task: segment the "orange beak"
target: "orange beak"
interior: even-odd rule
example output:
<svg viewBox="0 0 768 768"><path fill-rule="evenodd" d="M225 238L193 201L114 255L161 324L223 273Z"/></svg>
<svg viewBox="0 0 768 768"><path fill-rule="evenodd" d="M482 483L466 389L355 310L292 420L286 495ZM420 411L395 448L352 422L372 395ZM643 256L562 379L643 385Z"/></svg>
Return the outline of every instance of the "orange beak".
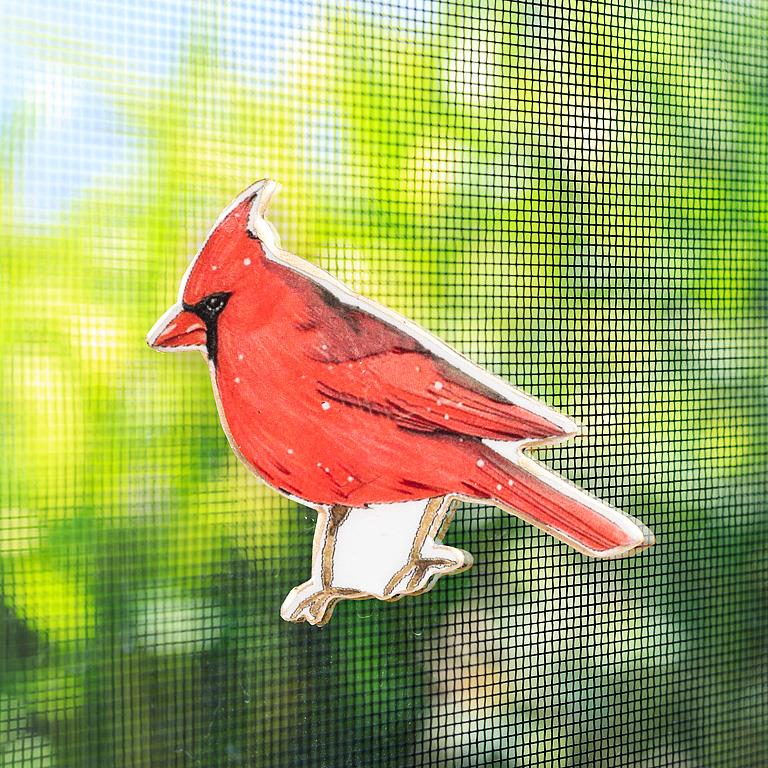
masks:
<svg viewBox="0 0 768 768"><path fill-rule="evenodd" d="M204 322L195 314L176 305L168 310L158 321L147 336L147 342L152 348L162 350L183 350L204 348L207 340L206 328Z"/></svg>

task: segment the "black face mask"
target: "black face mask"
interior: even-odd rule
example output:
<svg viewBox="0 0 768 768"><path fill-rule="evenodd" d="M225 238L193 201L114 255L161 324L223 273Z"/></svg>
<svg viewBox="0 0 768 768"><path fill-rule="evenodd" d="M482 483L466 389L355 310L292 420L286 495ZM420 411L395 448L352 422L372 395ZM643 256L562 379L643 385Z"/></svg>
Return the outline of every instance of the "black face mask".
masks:
<svg viewBox="0 0 768 768"><path fill-rule="evenodd" d="M217 330L218 318L226 306L231 294L226 292L210 294L194 305L183 304L184 309L197 315L206 324L206 344L208 357L215 365L216 361L218 337Z"/></svg>

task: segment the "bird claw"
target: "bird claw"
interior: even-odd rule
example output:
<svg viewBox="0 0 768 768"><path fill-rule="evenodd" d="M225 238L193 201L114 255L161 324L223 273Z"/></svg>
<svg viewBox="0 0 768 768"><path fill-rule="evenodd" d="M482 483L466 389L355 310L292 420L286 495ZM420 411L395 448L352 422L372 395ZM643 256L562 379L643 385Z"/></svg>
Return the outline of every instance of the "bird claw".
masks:
<svg viewBox="0 0 768 768"><path fill-rule="evenodd" d="M354 597L359 595L358 591L334 588L326 589L311 581L309 581L292 589L281 606L281 616L284 620L295 623L306 622L314 626L322 626L329 621L336 605L341 599Z"/></svg>
<svg viewBox="0 0 768 768"><path fill-rule="evenodd" d="M471 557L463 551L448 546L440 546L431 551L428 556L423 556L411 561L405 565L394 574L385 587L383 593L385 599L390 599L406 595L416 595L421 594L431 589L438 577L446 574L463 570L471 565Z"/></svg>
<svg viewBox="0 0 768 768"><path fill-rule="evenodd" d="M325 585L320 581L308 581L292 589L282 604L280 613L284 620L295 623L306 622L314 626L322 626L329 621L338 602L345 599L357 599L365 597L377 597L384 600L394 600L406 595L415 595L429 590L439 576L464 570L472 565L472 556L462 550L432 542L420 556L408 562L393 575L382 592L368 592L353 588Z"/></svg>

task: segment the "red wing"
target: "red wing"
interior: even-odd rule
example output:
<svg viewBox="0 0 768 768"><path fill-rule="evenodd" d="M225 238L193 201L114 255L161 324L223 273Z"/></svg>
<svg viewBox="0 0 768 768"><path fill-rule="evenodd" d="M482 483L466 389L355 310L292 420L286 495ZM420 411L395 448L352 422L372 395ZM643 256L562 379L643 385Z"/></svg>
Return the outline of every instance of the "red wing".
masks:
<svg viewBox="0 0 768 768"><path fill-rule="evenodd" d="M406 352L394 350L387 353L329 366L319 383L320 391L326 398L388 416L405 428L425 432L440 432L479 438L509 440L565 436L563 429L542 415L522 406L504 400L483 385L429 352Z"/></svg>
<svg viewBox="0 0 768 768"><path fill-rule="evenodd" d="M311 299L307 302L308 314L301 323L311 339L307 354L327 364L318 385L323 396L340 403L388 416L404 428L425 432L449 433L477 438L508 440L556 438L570 434L562 427L567 421L547 407L521 394L513 402L427 349L414 337L378 317L341 301L322 287L313 284Z"/></svg>

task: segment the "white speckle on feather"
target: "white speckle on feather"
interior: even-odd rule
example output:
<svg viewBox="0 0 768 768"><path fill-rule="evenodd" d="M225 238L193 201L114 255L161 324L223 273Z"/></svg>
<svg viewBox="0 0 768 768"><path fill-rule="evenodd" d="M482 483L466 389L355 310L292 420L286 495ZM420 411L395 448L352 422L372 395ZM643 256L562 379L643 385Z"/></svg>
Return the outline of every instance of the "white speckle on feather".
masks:
<svg viewBox="0 0 768 768"><path fill-rule="evenodd" d="M420 366L415 366L415 370L417 373L421 371Z"/></svg>
<svg viewBox="0 0 768 768"><path fill-rule="evenodd" d="M323 401L321 404L321 408L325 411L327 411L329 410L331 406L330 405L327 401Z"/></svg>
<svg viewBox="0 0 768 768"><path fill-rule="evenodd" d="M353 482L354 481L354 477L350 475L347 477L347 481L349 482Z"/></svg>
<svg viewBox="0 0 768 768"><path fill-rule="evenodd" d="M332 365L328 365L327 368L330 372L331 371L334 369L334 366Z"/></svg>
<svg viewBox="0 0 768 768"><path fill-rule="evenodd" d="M240 377L235 377L234 382L237 384L239 384L241 380Z"/></svg>
<svg viewBox="0 0 768 768"><path fill-rule="evenodd" d="M321 344L321 349L324 351L328 349L328 345L327 344L323 344L322 346Z"/></svg>
<svg viewBox="0 0 768 768"><path fill-rule="evenodd" d="M438 406L443 405L443 400L439 398L436 401L436 403Z"/></svg>
<svg viewBox="0 0 768 768"><path fill-rule="evenodd" d="M485 466L485 463L483 459L478 459L476 463L479 468L481 468Z"/></svg>
<svg viewBox="0 0 768 768"><path fill-rule="evenodd" d="M323 468L321 467L323 466L321 462L318 462L316 466L319 468Z"/></svg>
<svg viewBox="0 0 768 768"><path fill-rule="evenodd" d="M325 473L330 473L330 469L329 467L325 467L325 470L324 468Z"/></svg>
<svg viewBox="0 0 768 768"><path fill-rule="evenodd" d="M216 265L212 265L211 268L212 271L216 271L218 268L218 266Z"/></svg>
<svg viewBox="0 0 768 768"><path fill-rule="evenodd" d="M287 452L289 455L293 455L295 449L289 448L288 447Z"/></svg>
<svg viewBox="0 0 768 768"><path fill-rule="evenodd" d="M507 483L509 487L512 487L514 485L514 481L511 479L509 479Z"/></svg>
<svg viewBox="0 0 768 768"><path fill-rule="evenodd" d="M450 420L450 415L448 414L444 414L444 420Z"/></svg>
<svg viewBox="0 0 768 768"><path fill-rule="evenodd" d="M502 490L502 486L501 484L497 484L496 489L498 491Z"/></svg>
<svg viewBox="0 0 768 768"><path fill-rule="evenodd" d="M434 386L435 390L440 391L443 387L444 386L442 382L438 381L437 380L434 384Z"/></svg>
<svg viewBox="0 0 768 768"><path fill-rule="evenodd" d="M243 261L244 266L250 266L251 262L251 259L249 258L245 258Z"/></svg>
<svg viewBox="0 0 768 768"><path fill-rule="evenodd" d="M457 407L461 408L462 406L463 408L463 404L460 400L458 403L457 401Z"/></svg>
<svg viewBox="0 0 768 768"><path fill-rule="evenodd" d="M245 354L241 353L239 354L238 355L238 360L242 361L244 359L244 355Z"/></svg>

